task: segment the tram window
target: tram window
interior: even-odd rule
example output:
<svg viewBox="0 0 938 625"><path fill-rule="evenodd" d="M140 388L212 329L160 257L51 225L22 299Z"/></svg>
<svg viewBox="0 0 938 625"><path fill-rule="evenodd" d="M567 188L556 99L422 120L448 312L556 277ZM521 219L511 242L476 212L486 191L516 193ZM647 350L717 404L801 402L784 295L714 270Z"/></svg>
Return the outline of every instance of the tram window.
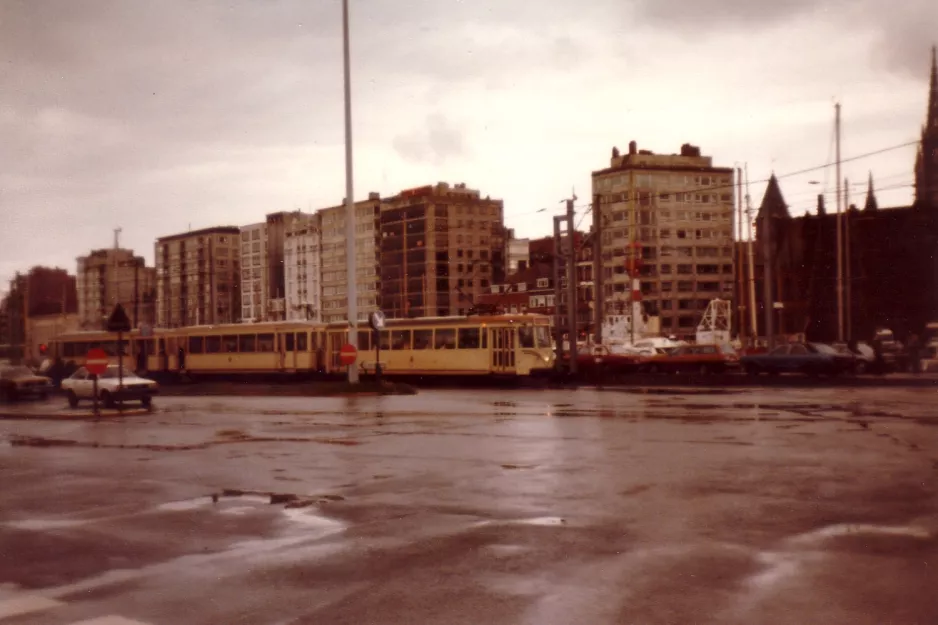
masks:
<svg viewBox="0 0 938 625"><path fill-rule="evenodd" d="M203 353L203 349L204 337L189 337L188 344L188 350L189 354L199 354Z"/></svg>
<svg viewBox="0 0 938 625"><path fill-rule="evenodd" d="M222 337L222 353L238 353L238 336L234 335L227 335Z"/></svg>
<svg viewBox="0 0 938 625"><path fill-rule="evenodd" d="M430 349L433 342L433 330L422 329L413 331L413 348L416 350L421 350Z"/></svg>
<svg viewBox="0 0 938 625"><path fill-rule="evenodd" d="M296 351L303 352L307 350L308 343L307 338L307 333L301 332L296 334Z"/></svg>
<svg viewBox="0 0 938 625"><path fill-rule="evenodd" d="M407 350L411 349L411 330L394 330L391 334L391 349L396 350Z"/></svg>
<svg viewBox="0 0 938 625"><path fill-rule="evenodd" d="M461 349L478 349L480 346L480 330L477 328L461 328L458 332L458 347Z"/></svg>
<svg viewBox="0 0 938 625"><path fill-rule="evenodd" d="M318 349L322 343L323 339L321 333L313 332L311 335L310 351L314 351Z"/></svg>
<svg viewBox="0 0 938 625"><path fill-rule="evenodd" d="M256 352L274 352L274 334L261 334L257 336Z"/></svg>
<svg viewBox="0 0 938 625"><path fill-rule="evenodd" d="M535 338L533 326L522 326L518 328L519 344L521 348L535 348Z"/></svg>
<svg viewBox="0 0 938 625"><path fill-rule="evenodd" d="M456 330L452 328L446 329L437 329L435 333L435 349L455 349L456 343Z"/></svg>
<svg viewBox="0 0 938 625"><path fill-rule="evenodd" d="M380 344L380 349L385 350L390 350L390 332L387 330L381 330L380 333L380 338L379 342Z"/></svg>
<svg viewBox="0 0 938 625"><path fill-rule="evenodd" d="M481 333L481 345L482 349L487 348L488 338L488 333L484 327L483 326Z"/></svg>
<svg viewBox="0 0 938 625"><path fill-rule="evenodd" d="M535 333L536 343L538 347L551 347L551 342L549 330L548 326L535 326Z"/></svg>
<svg viewBox="0 0 938 625"><path fill-rule="evenodd" d="M295 342L294 338L295 338L293 333L287 333L284 335L285 339L285 351L291 352L295 350Z"/></svg>
<svg viewBox="0 0 938 625"><path fill-rule="evenodd" d="M256 339L256 335L242 335L238 337L238 351L241 353L251 353L255 352Z"/></svg>
<svg viewBox="0 0 938 625"><path fill-rule="evenodd" d="M221 353L221 336L206 336L205 339L205 354Z"/></svg>
<svg viewBox="0 0 938 625"><path fill-rule="evenodd" d="M370 349L370 339L371 331L357 331L357 349L360 350L366 351Z"/></svg>

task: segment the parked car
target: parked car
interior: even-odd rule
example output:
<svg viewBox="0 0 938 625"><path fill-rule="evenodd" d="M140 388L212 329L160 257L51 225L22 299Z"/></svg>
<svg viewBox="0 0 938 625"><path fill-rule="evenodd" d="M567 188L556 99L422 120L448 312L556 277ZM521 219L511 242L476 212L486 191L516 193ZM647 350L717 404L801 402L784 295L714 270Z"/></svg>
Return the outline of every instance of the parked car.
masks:
<svg viewBox="0 0 938 625"><path fill-rule="evenodd" d="M676 347L667 352L645 358L642 369L652 373L674 373L681 372L718 373L737 368L739 364L739 357L732 345L704 344L695 344Z"/></svg>
<svg viewBox="0 0 938 625"><path fill-rule="evenodd" d="M829 345L818 343L794 343L777 347L767 353L746 355L741 358L741 363L748 374L755 375L762 373L801 373L811 375L825 374L836 375L853 370L854 360L852 355L842 353Z"/></svg>
<svg viewBox="0 0 938 625"><path fill-rule="evenodd" d="M98 399L107 407L112 407L119 401L139 401L145 407L150 407L152 400L152 396L158 393L158 385L155 381L137 376L132 370L125 369L121 382L117 365L110 365L104 373L99 376L97 381L98 393ZM61 387L66 393L69 405L73 407L77 406L80 400L94 400L94 377L86 368L81 367L71 376L62 381Z"/></svg>
<svg viewBox="0 0 938 625"><path fill-rule="evenodd" d="M852 371L857 374L872 373L881 373L880 369L880 365L877 361L875 350L868 343L862 342L857 342L852 344L844 343L835 343L831 346L838 351L852 358L853 362Z"/></svg>
<svg viewBox="0 0 938 625"><path fill-rule="evenodd" d="M12 401L28 396L46 398L54 389L52 382L49 378L37 375L27 367L22 365L12 366L8 365L0 368L0 397Z"/></svg>

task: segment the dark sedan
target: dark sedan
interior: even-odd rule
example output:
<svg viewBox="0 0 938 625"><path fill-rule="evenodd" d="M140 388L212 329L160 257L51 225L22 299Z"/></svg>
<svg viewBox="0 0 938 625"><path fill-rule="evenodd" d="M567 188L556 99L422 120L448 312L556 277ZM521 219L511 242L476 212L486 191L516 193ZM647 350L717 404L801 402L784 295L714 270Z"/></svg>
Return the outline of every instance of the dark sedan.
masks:
<svg viewBox="0 0 938 625"><path fill-rule="evenodd" d="M854 360L851 355L841 353L828 345L817 343L793 343L778 347L768 353L748 355L741 357L741 364L748 374L755 375L762 373L801 373L811 375L836 375L853 370Z"/></svg>
<svg viewBox="0 0 938 625"><path fill-rule="evenodd" d="M0 368L0 396L10 402L28 396L45 398L54 390L50 379L46 377L37 375L26 366L8 366Z"/></svg>

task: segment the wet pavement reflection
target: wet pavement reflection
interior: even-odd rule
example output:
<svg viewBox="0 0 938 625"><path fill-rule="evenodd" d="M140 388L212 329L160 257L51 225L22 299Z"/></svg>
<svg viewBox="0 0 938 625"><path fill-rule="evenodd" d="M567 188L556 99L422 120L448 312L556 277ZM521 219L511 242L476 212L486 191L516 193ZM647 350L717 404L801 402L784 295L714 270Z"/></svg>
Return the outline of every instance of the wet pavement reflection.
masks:
<svg viewBox="0 0 938 625"><path fill-rule="evenodd" d="M50 601L47 608L15 617L15 624L71 623L112 613L144 623L746 623L933 623L938 612L938 404L931 389L654 389L627 390L426 391L416 396L326 398L161 398L154 412L118 421L0 421L0 624L5 600L36 594Z"/></svg>

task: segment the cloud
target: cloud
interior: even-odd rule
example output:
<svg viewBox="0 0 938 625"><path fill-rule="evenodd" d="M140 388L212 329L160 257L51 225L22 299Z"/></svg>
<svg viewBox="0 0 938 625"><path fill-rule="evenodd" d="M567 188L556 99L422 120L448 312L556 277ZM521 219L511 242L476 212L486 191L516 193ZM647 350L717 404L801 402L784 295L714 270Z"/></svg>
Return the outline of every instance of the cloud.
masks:
<svg viewBox="0 0 938 625"><path fill-rule="evenodd" d="M900 5L890 0L697 0L693 2L682 0L635 0L634 8L637 21L694 37L703 44L722 33L744 29L755 37L773 29L807 19L829 24L842 40L868 33L872 35L867 55L858 55L856 62L864 64L870 62L887 70L927 81L927 52L938 40L938 11L933 0L904 0ZM774 31L780 46L797 52L798 41L783 31Z"/></svg>
<svg viewBox="0 0 938 625"><path fill-rule="evenodd" d="M396 136L392 144L395 150L402 158L414 162L424 162L439 165L450 159L465 156L468 152L467 144L463 132L458 125L454 124L440 113L434 113L427 117L424 124L407 133Z"/></svg>

